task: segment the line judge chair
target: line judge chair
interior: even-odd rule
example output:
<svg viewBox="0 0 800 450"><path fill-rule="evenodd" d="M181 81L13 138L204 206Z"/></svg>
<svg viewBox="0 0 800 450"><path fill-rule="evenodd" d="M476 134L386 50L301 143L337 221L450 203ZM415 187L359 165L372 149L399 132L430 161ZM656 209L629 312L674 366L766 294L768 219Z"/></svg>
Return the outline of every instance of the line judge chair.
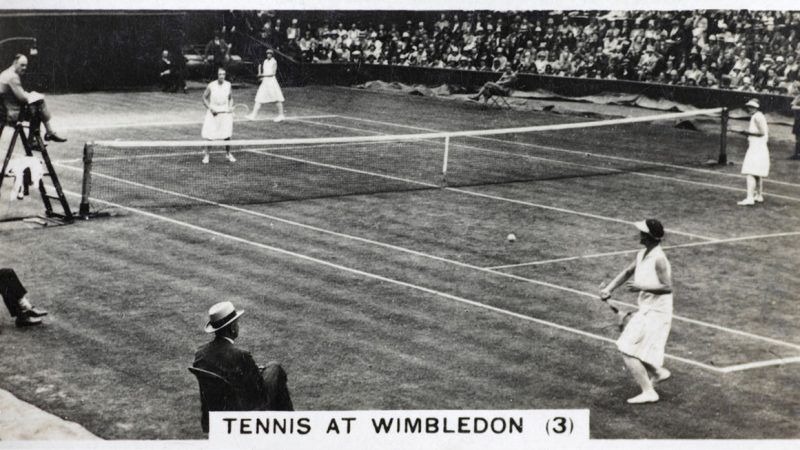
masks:
<svg viewBox="0 0 800 450"><path fill-rule="evenodd" d="M503 109L508 109L513 110L513 107L508 102L506 96L502 95L494 95L489 98L487 103L492 107Z"/></svg>
<svg viewBox="0 0 800 450"><path fill-rule="evenodd" d="M195 367L188 367L188 369L196 378L199 385L201 405L201 428L206 434L209 430L209 411L236 411L240 409L238 399L231 384L223 377L213 372Z"/></svg>

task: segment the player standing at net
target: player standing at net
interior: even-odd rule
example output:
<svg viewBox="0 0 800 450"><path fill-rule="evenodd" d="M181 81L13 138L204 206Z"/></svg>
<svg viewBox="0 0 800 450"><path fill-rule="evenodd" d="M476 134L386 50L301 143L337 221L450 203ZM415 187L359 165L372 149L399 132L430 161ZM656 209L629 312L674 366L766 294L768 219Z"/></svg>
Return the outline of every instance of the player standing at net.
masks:
<svg viewBox="0 0 800 450"><path fill-rule="evenodd" d="M217 75L217 80L213 81L208 84L203 96L203 102L207 109L201 133L202 138L210 140L229 140L232 136L233 123L232 104L231 83L225 80L226 74L226 70L220 66ZM237 161L230 152L230 147L226 145L226 158L231 162ZM208 149L205 148L202 163L207 164L210 159Z"/></svg>
<svg viewBox="0 0 800 450"><path fill-rule="evenodd" d="M768 127L766 119L763 113L759 111L760 106L757 99L750 99L745 106L751 117L748 129L739 132L748 138L748 147L742 165L741 173L747 176L747 197L737 204L741 206L750 206L757 202L763 202L763 178L769 175L770 166L769 153L767 145L768 137Z"/></svg>
<svg viewBox="0 0 800 450"><path fill-rule="evenodd" d="M277 63L272 49L266 49L266 57L263 63L259 68L259 73L258 77L261 79L261 83L256 94L254 105L252 113L247 117L251 120L255 120L262 104L267 103L276 103L278 115L274 118L274 122L280 122L285 119L283 107L284 98L276 77L277 73Z"/></svg>
<svg viewBox="0 0 800 450"><path fill-rule="evenodd" d="M670 372L663 367L666 341L670 332L673 309L671 270L670 264L660 245L664 235L664 228L656 218L634 223L640 233L640 243L646 247L637 253L636 260L627 267L610 283L600 293L600 299L605 300L610 298L611 292L633 276L633 280L627 283L628 290L638 293L638 310L633 315L616 343L623 357L626 366L641 389L642 393L626 401L633 404L657 402L660 398L652 385L670 377Z"/></svg>

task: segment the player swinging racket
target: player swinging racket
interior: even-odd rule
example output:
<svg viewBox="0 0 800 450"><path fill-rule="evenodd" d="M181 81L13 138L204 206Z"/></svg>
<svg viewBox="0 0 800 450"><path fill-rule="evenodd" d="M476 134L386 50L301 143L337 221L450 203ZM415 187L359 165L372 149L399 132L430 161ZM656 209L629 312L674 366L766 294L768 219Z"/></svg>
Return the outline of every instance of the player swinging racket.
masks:
<svg viewBox="0 0 800 450"><path fill-rule="evenodd" d="M221 66L218 70L218 76L217 80L210 82L207 87L203 95L203 102L207 109L201 132L202 138L210 140L231 140L233 125L231 83L225 80L226 72ZM226 145L226 158L231 162L237 161L230 152L230 147ZM208 148L205 148L202 163L206 165L209 161Z"/></svg>
<svg viewBox="0 0 800 450"><path fill-rule="evenodd" d="M664 228L656 218L634 223L640 233L640 243L646 247L637 253L636 260L627 267L604 288L600 292L601 301L609 299L612 291L633 277L626 285L631 292L638 292L638 310L633 315L616 343L623 357L626 366L641 389L642 393L626 401L633 404L655 402L660 399L652 384L665 380L671 376L670 372L663 367L665 347L671 327L673 304L671 272L670 264L660 245L664 235Z"/></svg>
<svg viewBox="0 0 800 450"><path fill-rule="evenodd" d="M261 79L261 83L256 94L254 105L252 113L247 117L251 120L255 120L262 104L267 103L276 103L278 115L274 118L274 122L282 122L285 118L283 108L284 98L276 78L277 72L277 63L272 49L266 49L266 58L263 63L259 68L259 73L258 77Z"/></svg>

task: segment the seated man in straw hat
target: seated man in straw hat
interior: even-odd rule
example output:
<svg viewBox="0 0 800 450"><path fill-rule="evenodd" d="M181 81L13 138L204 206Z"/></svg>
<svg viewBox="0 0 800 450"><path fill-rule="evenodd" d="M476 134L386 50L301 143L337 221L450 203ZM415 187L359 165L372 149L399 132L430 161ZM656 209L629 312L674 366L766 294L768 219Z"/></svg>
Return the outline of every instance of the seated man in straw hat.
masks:
<svg viewBox="0 0 800 450"><path fill-rule="evenodd" d="M239 334L238 320L245 311L237 311L230 301L214 304L209 310L209 321L204 329L208 333L215 333L215 339L200 347L195 354L194 367L214 372L227 380L236 392L241 409L246 411L255 410L292 411L293 407L287 384L287 376L281 365L275 362L269 363L266 368L259 368L250 353L235 346L235 340Z"/></svg>

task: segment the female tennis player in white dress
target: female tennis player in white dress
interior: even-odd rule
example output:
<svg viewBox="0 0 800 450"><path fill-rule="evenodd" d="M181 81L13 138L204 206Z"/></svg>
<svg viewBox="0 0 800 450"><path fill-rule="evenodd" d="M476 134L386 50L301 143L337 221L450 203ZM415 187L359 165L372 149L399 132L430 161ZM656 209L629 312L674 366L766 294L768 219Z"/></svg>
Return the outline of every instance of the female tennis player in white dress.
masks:
<svg viewBox="0 0 800 450"><path fill-rule="evenodd" d="M277 63L272 49L266 50L266 58L263 63L259 68L259 76L261 83L256 94L253 111L248 117L251 121L256 118L262 104L267 103L276 103L278 115L274 118L274 122L279 122L285 119L283 108L284 98L276 78L277 70Z"/></svg>
<svg viewBox="0 0 800 450"><path fill-rule="evenodd" d="M671 267L660 245L664 232L662 224L657 219L648 219L635 224L640 233L640 243L646 247L637 253L636 260L619 274L609 285L600 292L600 298L605 301L610 298L611 292L633 276L633 280L628 283L629 291L638 292L638 310L633 315L616 343L619 351L623 354L624 362L642 391L639 395L628 399L628 403L647 403L659 401L659 396L652 385L670 377L670 372L663 367L666 343L670 332L673 310Z"/></svg>
<svg viewBox="0 0 800 450"><path fill-rule="evenodd" d="M218 78L208 84L203 96L203 102L207 109L201 132L201 137L210 140L229 140L232 136L233 123L232 104L231 83L225 80L226 74L225 68L218 68ZM226 157L231 163L236 161L230 151L230 147L226 146ZM209 161L209 156L208 149L205 147L202 163L206 165Z"/></svg>
<svg viewBox="0 0 800 450"><path fill-rule="evenodd" d="M751 99L746 103L746 108L751 117L748 129L739 132L748 137L748 148L742 164L741 173L747 176L747 197L737 205L746 206L753 205L757 202L763 202L763 178L768 176L770 168L769 151L767 146L768 136L768 128L766 119L763 113L759 111L760 106L757 99Z"/></svg>

